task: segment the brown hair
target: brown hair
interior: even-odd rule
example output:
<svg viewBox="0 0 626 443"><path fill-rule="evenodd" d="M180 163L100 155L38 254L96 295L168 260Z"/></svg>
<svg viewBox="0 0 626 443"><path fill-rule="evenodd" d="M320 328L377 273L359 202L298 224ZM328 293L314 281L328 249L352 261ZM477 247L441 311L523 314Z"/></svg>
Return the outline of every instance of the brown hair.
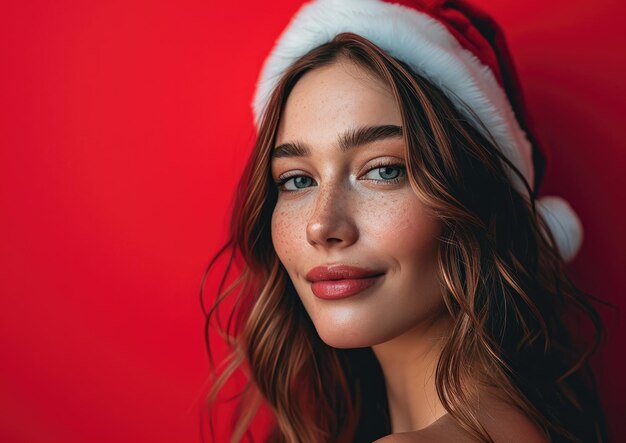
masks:
<svg viewBox="0 0 626 443"><path fill-rule="evenodd" d="M549 435L552 441L607 442L606 424L588 360L601 342L604 327L591 299L609 304L580 290L569 278L550 231L530 200L514 189L502 165L507 163L530 189L522 174L501 154L493 137L484 136L464 119L443 92L371 42L353 33L344 33L304 55L283 74L264 111L253 150L240 181L233 208L229 241L212 259L202 280L201 299L206 276L221 256L227 256L227 264L213 304L206 314L206 342L215 378L208 398L209 414L224 383L240 367L249 380L242 394L231 441L241 441L262 400L268 405L276 421L269 442L370 442L391 432L383 375L371 348L335 349L321 341L271 243L270 220L278 194L270 174L270 157L285 99L301 76L312 69L347 58L372 73L389 85L400 107L408 178L417 196L445 223L439 255L439 277L444 289L444 303L453 321L436 369L436 389L444 407L472 437L485 442L493 441L477 416L463 380L478 379L483 386L496 390L504 401L522 410ZM232 350L221 373L214 363L209 339L212 315L218 317L218 329ZM593 328L592 341L576 340L564 323L567 315L588 320ZM228 327L220 325L217 309L230 296L235 298L229 308ZM227 278L238 275L227 288Z"/></svg>

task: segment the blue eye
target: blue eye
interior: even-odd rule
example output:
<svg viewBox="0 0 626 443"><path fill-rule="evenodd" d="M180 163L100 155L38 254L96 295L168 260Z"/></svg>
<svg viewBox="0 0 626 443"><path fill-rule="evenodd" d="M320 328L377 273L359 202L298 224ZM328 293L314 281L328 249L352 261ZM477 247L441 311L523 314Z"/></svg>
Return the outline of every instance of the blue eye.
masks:
<svg viewBox="0 0 626 443"><path fill-rule="evenodd" d="M404 165L394 164L387 164L385 165L379 165L368 172L365 176L371 179L382 181L386 181L397 182L402 177L406 175L406 171Z"/></svg>
<svg viewBox="0 0 626 443"><path fill-rule="evenodd" d="M368 179L386 183L397 183L406 176L406 167L399 163L389 163L382 161L370 170L364 175Z"/></svg>
<svg viewBox="0 0 626 443"><path fill-rule="evenodd" d="M295 191L306 188L310 184L314 181L311 177L300 175L291 177L287 177L281 180L276 183L281 190L290 191ZM293 185L289 184L293 181Z"/></svg>

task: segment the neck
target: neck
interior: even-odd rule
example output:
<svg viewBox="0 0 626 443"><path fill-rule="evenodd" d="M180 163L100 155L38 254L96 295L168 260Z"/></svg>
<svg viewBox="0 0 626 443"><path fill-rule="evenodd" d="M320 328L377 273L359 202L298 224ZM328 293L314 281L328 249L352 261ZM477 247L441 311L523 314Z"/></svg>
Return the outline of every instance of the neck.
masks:
<svg viewBox="0 0 626 443"><path fill-rule="evenodd" d="M413 431L426 427L446 414L447 412L439 400L435 385L435 370L440 353L451 323L447 311L442 309L401 335L385 342L371 347L381 366L384 375L389 405L392 433Z"/></svg>

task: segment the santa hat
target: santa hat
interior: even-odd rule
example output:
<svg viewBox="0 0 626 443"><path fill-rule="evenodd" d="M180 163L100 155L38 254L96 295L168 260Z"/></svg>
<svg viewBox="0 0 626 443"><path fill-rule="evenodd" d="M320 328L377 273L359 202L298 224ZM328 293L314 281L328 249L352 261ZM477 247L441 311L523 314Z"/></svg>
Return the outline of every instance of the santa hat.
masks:
<svg viewBox="0 0 626 443"><path fill-rule="evenodd" d="M519 81L501 29L489 15L464 0L315 0L304 4L294 16L275 44L261 70L252 104L255 125L257 129L270 96L284 71L295 61L316 47L330 41L339 33L352 32L369 40L396 58L406 63L417 73L439 87L461 113L475 128L488 137L474 115L463 106L466 102L490 132L504 155L518 168L529 184L535 198L544 171L545 161L524 106ZM571 207L562 197L544 196L536 199L536 207L544 217L556 241L558 250L565 261L573 260L582 244L582 224ZM520 193L527 196L527 190L518 176L505 164L509 179Z"/></svg>

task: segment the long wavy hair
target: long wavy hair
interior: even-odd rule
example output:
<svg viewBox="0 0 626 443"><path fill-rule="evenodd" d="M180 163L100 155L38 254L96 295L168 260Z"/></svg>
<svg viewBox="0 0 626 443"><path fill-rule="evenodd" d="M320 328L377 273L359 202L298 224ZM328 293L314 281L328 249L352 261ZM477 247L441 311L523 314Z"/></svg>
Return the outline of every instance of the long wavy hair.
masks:
<svg viewBox="0 0 626 443"><path fill-rule="evenodd" d="M229 238L208 264L199 290L206 319L205 339L212 370L211 388L206 400L207 414L213 435L212 413L218 408L217 394L238 368L242 370L247 383L239 395L230 442L241 441L248 432L261 402L265 402L275 419L268 442L370 442L391 432L383 374L371 348L335 349L321 341L272 245L270 220L278 195L270 174L270 159L284 102L300 77L308 71L344 59L353 61L389 85L401 110L407 174L416 196L435 212L444 224L438 256L438 274L452 323L436 368L436 389L443 406L474 440L493 442L478 418L464 380L473 379L498 392L501 399L525 412L554 442L607 442L607 427L589 361L601 342L605 329L592 301L614 306L581 290L570 280L554 239L534 203L543 170L543 156L536 158L536 180L534 192L516 167L502 155L486 127L482 133L466 121L441 90L364 37L345 32L301 57L283 74L264 111L252 152L240 181L233 203ZM216 365L210 344L213 332L226 341L230 354ZM209 308L204 295L205 279L213 269L222 276ZM512 186L503 166L506 162L522 180L532 198L525 197ZM590 335L575 336L566 321L588 321ZM227 301L228 325L219 320L218 308ZM217 270L220 256L226 260L225 269Z"/></svg>

